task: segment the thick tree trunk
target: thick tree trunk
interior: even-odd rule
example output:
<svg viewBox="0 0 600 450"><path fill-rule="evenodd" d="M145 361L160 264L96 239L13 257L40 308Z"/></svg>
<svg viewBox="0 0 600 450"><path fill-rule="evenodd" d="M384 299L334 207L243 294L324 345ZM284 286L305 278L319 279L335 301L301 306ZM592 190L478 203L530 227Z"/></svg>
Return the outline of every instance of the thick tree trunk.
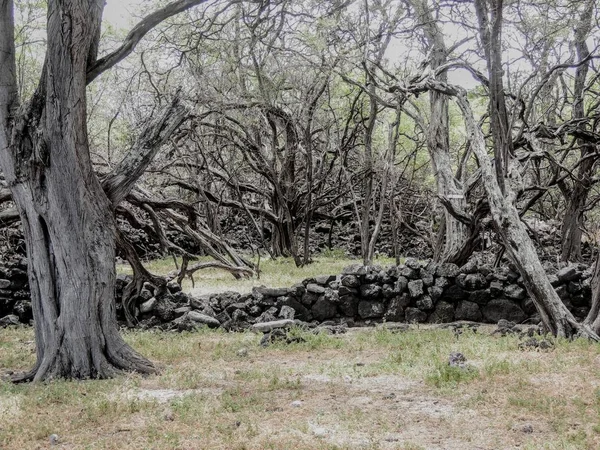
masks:
<svg viewBox="0 0 600 450"><path fill-rule="evenodd" d="M22 116L16 116L17 97L9 97L16 83L9 67L0 67L0 116L3 128L0 133L0 163L21 217L29 258L28 268L36 335L37 361L33 370L17 379L35 381L53 378L103 378L113 376L118 370L130 370L148 373L155 372L153 365L130 348L119 336L114 304L115 270L115 225L111 205L93 171L89 155L86 122L86 69L96 45L103 5L102 1L80 1L64 2L50 1L48 7L48 46L46 64L39 88ZM0 2L2 25L9 24L7 35L12 32L12 1ZM11 36L1 35L0 40L0 53L14 57L14 43L10 43Z"/></svg>

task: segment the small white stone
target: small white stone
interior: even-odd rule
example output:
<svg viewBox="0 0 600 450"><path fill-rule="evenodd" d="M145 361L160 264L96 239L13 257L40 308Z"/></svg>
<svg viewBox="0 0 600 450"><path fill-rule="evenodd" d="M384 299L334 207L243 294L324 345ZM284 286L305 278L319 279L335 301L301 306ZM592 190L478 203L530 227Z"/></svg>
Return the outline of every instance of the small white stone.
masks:
<svg viewBox="0 0 600 450"><path fill-rule="evenodd" d="M300 400L296 400L296 401L291 402L291 406L294 407L300 407L302 406L302 402Z"/></svg>
<svg viewBox="0 0 600 450"><path fill-rule="evenodd" d="M318 427L313 429L313 435L317 437L323 437L327 436L328 433L326 429L324 428Z"/></svg>
<svg viewBox="0 0 600 450"><path fill-rule="evenodd" d="M49 437L50 445L57 445L59 441L59 438L57 434L51 434Z"/></svg>

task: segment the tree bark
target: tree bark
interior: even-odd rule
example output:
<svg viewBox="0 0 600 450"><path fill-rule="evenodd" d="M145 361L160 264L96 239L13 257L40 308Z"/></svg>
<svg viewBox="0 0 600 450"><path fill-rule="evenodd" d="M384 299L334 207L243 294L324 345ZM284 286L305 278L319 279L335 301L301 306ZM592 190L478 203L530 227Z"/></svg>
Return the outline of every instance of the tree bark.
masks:
<svg viewBox="0 0 600 450"><path fill-rule="evenodd" d="M581 244L584 215L584 210L589 193L593 185L592 178L597 159L594 155L596 151L596 146L579 138L578 143L581 149L580 156L583 161L579 166L572 190L566 201L566 209L562 224L561 261L581 261ZM572 112L572 118L576 121L582 121L576 126L583 130L587 128L583 120L586 116L585 111L584 99L585 85L589 68L589 57L590 53L586 42L591 30L593 14L595 4L595 0L587 0L575 32L575 46L580 64L576 70L574 89L574 102Z"/></svg>
<svg viewBox="0 0 600 450"><path fill-rule="evenodd" d="M92 168L87 133L86 86L89 81L116 63L118 58L104 60L88 78L88 68L95 63L104 0L48 1L48 11L46 60L39 85L31 100L20 108L15 73L14 10L13 0L0 0L0 166L20 215L27 245L29 280L35 325L37 360L34 369L16 379L37 381L54 378L107 378L122 370L154 373L154 366L125 343L118 332L114 303L116 226L112 206ZM174 10L164 8L152 16L153 24L201 1L180 1ZM132 50L139 39L134 40L118 55L121 59Z"/></svg>
<svg viewBox="0 0 600 450"><path fill-rule="evenodd" d="M446 95L432 90L429 94L430 106L430 117L427 132L427 147L429 152L436 181L438 196L448 200L455 210L465 211L467 205L462 185L453 174L450 155L448 99ZM444 213L443 227L440 231L440 241L444 243L434 250L434 260L441 262L459 262L470 249L467 245L467 227L445 208ZM430 68L435 71L447 62L447 51L443 35L432 15L426 0L411 0L410 2L418 17L418 22L423 28L430 54ZM438 80L445 83L448 79L445 71L435 75Z"/></svg>
<svg viewBox="0 0 600 450"><path fill-rule="evenodd" d="M501 189L487 154L483 133L477 125L464 91L454 88L457 101L464 117L473 148L481 167L483 181L489 203L492 216L510 259L517 267L529 294L537 309L546 328L556 336L569 337L580 334L595 340L600 340L598 336L588 325L579 323L562 302L552 286L538 257L534 246L525 228L520 219L518 210L514 207L515 194L506 182L504 194Z"/></svg>

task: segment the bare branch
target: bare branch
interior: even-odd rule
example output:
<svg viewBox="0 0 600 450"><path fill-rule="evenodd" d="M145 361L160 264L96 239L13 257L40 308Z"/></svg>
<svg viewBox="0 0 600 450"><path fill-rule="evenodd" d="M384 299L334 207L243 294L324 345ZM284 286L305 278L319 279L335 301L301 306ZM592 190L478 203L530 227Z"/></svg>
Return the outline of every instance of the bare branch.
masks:
<svg viewBox="0 0 600 450"><path fill-rule="evenodd" d="M129 32L121 46L113 52L98 60L90 67L87 73L87 83L90 83L101 74L112 67L130 54L135 48L140 41L149 31L168 18L193 7L206 2L208 0L178 0L148 15Z"/></svg>

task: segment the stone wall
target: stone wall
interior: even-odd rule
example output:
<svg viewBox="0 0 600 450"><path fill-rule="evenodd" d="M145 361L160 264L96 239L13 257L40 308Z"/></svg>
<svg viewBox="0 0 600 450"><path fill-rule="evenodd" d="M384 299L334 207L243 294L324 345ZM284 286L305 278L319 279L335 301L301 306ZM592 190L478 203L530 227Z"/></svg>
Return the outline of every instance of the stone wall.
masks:
<svg viewBox="0 0 600 450"><path fill-rule="evenodd" d="M29 298L29 292L27 272L27 262L26 258L18 256L14 256L10 258L0 262L0 325L14 323L29 323L32 318L31 305Z"/></svg>
<svg viewBox="0 0 600 450"><path fill-rule="evenodd" d="M460 320L495 323L502 319L518 323L538 323L539 317L521 282L519 274L508 267L493 269L474 260L460 268L453 264L437 264L408 258L402 266L385 268L379 267L365 268L359 265L347 267L341 275L323 275L286 288L257 287L247 294L229 292L193 297L182 292L179 285L170 281L167 291L161 291L147 283L136 301L136 316L142 327L155 327L184 330L200 325L225 328L231 330L246 328L253 324L284 319L292 319L304 322L320 323L332 321L353 326L359 326L382 322L420 322L439 323ZM573 265L562 269L549 276L559 295L576 317L583 318L588 313L591 296L590 279L592 271L584 266ZM0 285L5 286L0 297L1 316L11 312L23 322L29 322L30 314L25 297L26 280L23 261L19 261L9 267L0 268ZM129 280L127 276L120 276L117 283L117 299ZM116 304L119 319L124 320L120 305Z"/></svg>

